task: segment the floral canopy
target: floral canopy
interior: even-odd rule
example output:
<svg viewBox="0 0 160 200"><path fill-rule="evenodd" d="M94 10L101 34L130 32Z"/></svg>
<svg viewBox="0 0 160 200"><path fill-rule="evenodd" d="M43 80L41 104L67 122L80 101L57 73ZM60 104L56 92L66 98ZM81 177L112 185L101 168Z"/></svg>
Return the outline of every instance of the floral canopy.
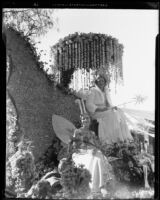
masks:
<svg viewBox="0 0 160 200"><path fill-rule="evenodd" d="M77 69L86 69L88 72L90 69L95 70L99 70L97 69L102 68L115 80L116 84L118 80L123 80L122 55L123 57L123 45L119 43L117 39L112 37L105 34L93 33L79 33L70 34L70 35L59 40L58 43L51 47L51 52L53 53L54 57L54 67L61 71L68 71L72 69L76 70Z"/></svg>

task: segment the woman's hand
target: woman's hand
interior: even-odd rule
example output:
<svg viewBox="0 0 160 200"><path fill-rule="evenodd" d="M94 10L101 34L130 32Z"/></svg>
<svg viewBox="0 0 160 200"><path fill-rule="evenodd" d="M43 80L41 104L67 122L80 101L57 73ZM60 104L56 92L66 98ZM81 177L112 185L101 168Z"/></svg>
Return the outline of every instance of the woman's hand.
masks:
<svg viewBox="0 0 160 200"><path fill-rule="evenodd" d="M112 107L113 110L117 110L118 109L117 106Z"/></svg>

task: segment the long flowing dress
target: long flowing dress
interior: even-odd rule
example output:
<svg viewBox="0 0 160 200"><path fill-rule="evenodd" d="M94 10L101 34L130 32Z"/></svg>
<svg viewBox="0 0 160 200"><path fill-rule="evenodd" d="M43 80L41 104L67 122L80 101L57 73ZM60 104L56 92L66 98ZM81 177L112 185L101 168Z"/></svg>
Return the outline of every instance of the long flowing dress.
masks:
<svg viewBox="0 0 160 200"><path fill-rule="evenodd" d="M95 149L90 145L86 145L86 144L82 142L82 143L80 142L79 146L77 147L78 151L79 152L73 153L72 158L76 165L76 166L80 165L84 165L85 168L88 169L91 175L91 181L90 185L91 191L95 192L99 191L101 187L105 186L106 182L112 179L113 179L112 168L107 159L101 152L97 150L94 154L93 152ZM84 138L84 136L86 141L86 137L89 142L92 142L93 137L94 139L94 134L93 132L89 130L85 132L80 129L76 129L74 135L74 137L79 138L81 142Z"/></svg>
<svg viewBox="0 0 160 200"><path fill-rule="evenodd" d="M91 89L88 96L86 100L86 107L92 118L97 120L99 124L98 128L99 136L100 140L104 141L108 144L117 143L115 142L124 141L129 141L133 140L133 139L126 123L126 119L124 114L122 110L118 108L117 110L114 110L110 108L113 106L110 98L109 91L107 87L105 87L105 91L103 92L96 86L92 88ZM96 108L103 108L107 106L110 109L106 111L102 112L95 112Z"/></svg>

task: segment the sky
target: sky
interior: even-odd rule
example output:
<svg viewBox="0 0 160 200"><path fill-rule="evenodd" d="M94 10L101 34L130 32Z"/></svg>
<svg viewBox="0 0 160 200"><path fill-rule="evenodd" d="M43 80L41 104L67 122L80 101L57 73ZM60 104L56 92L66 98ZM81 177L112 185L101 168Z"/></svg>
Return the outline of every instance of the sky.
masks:
<svg viewBox="0 0 160 200"><path fill-rule="evenodd" d="M124 102L130 101L135 95L140 94L146 97L146 99L143 104L136 105L134 104L127 104L126 107L135 109L142 110L154 111L155 101L155 40L158 33L158 10L136 10L130 9L126 10L120 9L117 10L113 9L56 9L54 15L58 20L59 31L55 28L49 30L47 34L39 38L40 43L38 47L46 51L43 59L49 60L50 52L50 47L57 43L59 39L63 39L64 37L77 32L89 33L89 32L106 34L111 36L117 38L120 43L124 45L123 64L124 82L124 86L118 86L116 95L114 89L111 90L111 97L114 105L118 105Z"/></svg>

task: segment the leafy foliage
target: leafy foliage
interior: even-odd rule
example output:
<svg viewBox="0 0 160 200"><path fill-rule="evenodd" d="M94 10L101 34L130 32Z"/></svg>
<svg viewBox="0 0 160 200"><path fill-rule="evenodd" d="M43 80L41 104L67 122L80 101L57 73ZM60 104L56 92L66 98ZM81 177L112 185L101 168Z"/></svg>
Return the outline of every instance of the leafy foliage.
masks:
<svg viewBox="0 0 160 200"><path fill-rule="evenodd" d="M108 157L113 157L118 158L111 162L112 165L114 170L115 175L118 179L118 181L126 182L138 185L143 185L144 181L143 163L145 162L146 166L147 164L148 170L148 177L150 185L153 186L154 182L154 173L152 170L151 165L153 162L153 160L149 158L153 157L150 154L146 153L148 155L143 155L141 152L140 145L135 142L133 142L129 144L121 143L117 144L117 143L112 146L108 152ZM141 163L142 158L143 156L144 162L142 163Z"/></svg>
<svg viewBox="0 0 160 200"><path fill-rule="evenodd" d="M59 163L60 158L59 157L60 153L63 152L63 153L66 152L61 150L64 150L59 139L60 138L55 137L52 141L52 143L48 148L45 153L41 156L35 164L36 168L37 176L37 181L38 181L48 172L52 171L52 170L57 168Z"/></svg>
<svg viewBox="0 0 160 200"><path fill-rule="evenodd" d="M87 195L90 190L89 187L89 182L91 181L91 177L90 172L81 165L81 166L76 167L74 163L71 159L63 159L60 164L59 166L59 170L61 173L61 184L63 188L63 192L65 196L70 197L85 197L86 193Z"/></svg>
<svg viewBox="0 0 160 200"><path fill-rule="evenodd" d="M6 137L7 135L6 139L7 149L6 148L7 152L7 159L15 153L16 149L15 143L16 143L18 138L18 134L17 117L16 109L13 103L13 102L9 96L8 94L6 101L7 101L7 110L6 115L7 113L6 129L6 134L7 132Z"/></svg>
<svg viewBox="0 0 160 200"><path fill-rule="evenodd" d="M27 197L25 198L30 198L45 199L50 198L51 200L52 195L50 183L46 180L42 180L38 181L35 185L33 185L31 189L26 193L21 194L20 197L22 198Z"/></svg>
<svg viewBox="0 0 160 200"><path fill-rule="evenodd" d="M142 153L141 151L141 147L139 142L135 141L129 142L131 143L123 142L115 143L111 145L105 144L107 143L101 142L96 136L93 141L88 140L84 138L82 141L77 138L71 138L71 142L72 141L77 144L73 147L78 147L83 143L90 145L99 150L103 153L103 155L107 157L113 168L114 173L117 178L118 181L126 182L139 185L142 185L144 181L143 166L144 164L147 165L148 171L148 177L150 185L153 186L154 182L154 172L152 168L152 164L154 163L154 156L153 156L148 153ZM69 151L72 153L76 151L76 149L72 148L72 151Z"/></svg>
<svg viewBox="0 0 160 200"><path fill-rule="evenodd" d="M12 181L12 186L14 183L15 192L17 193L17 197L22 193L23 193L29 189L32 185L34 181L36 175L35 172L34 158L30 148L31 147L30 142L29 142L24 139L24 140L21 141L18 147L18 149L16 153L11 157L10 158L7 164L9 168L8 169L10 173L8 179L8 180ZM9 183L8 185L10 185Z"/></svg>
<svg viewBox="0 0 160 200"><path fill-rule="evenodd" d="M81 141L76 140L72 141L72 137L69 144L69 146L62 147L62 145L58 139L53 142L53 146L48 149L52 149L52 151L48 150L42 160L44 161L42 167L44 172L40 175L38 174L40 170L38 168L43 163L39 162L35 169L34 164L34 159L31 152L31 145L30 141L24 140L18 145L18 150L10 160L10 165L12 180L15 186L15 190L17 194L17 197L24 198L50 198L54 199L63 198L85 198L90 194L89 183L91 179L91 176L88 170L87 170L82 166L77 167L74 163L71 156L75 149L68 147L72 147L73 142L78 142L77 146L73 146L79 148L79 143L85 143L87 144L91 142L85 138ZM143 177L142 165L138 162L141 160L142 153L141 155L139 143L133 142L129 144L125 143L116 143L110 146L103 144L95 137L96 142L92 141L95 148L96 148L96 144L99 149L103 148L103 153L109 160L113 167L116 176L120 182L134 183L139 186L142 185ZM56 152L56 156L59 156L61 150L67 152L67 154L63 155L58 166L59 173L61 174L60 182L62 186L62 190L59 191L55 194L53 194L50 184L45 180L41 179L48 171L52 171L55 166L51 152ZM149 176L150 184L154 183L153 174L150 168L150 164L147 160L148 164ZM142 196L140 192L132 194L133 197ZM98 193L95 198L99 198ZM144 190L142 192L144 195ZM153 195L148 193L146 194Z"/></svg>
<svg viewBox="0 0 160 200"><path fill-rule="evenodd" d="M31 8L25 9L10 9L6 8L8 9L3 9L3 20L4 24L8 26L13 28L19 32L21 32L26 36L31 36L35 35L35 36L39 35L43 35L57 23L55 19L53 19L53 14L54 10L52 9L29 9Z"/></svg>
<svg viewBox="0 0 160 200"><path fill-rule="evenodd" d="M67 71L63 70L62 69L61 78L61 83L62 83L64 88L68 88L72 78L73 78L73 76L74 68L69 69Z"/></svg>

